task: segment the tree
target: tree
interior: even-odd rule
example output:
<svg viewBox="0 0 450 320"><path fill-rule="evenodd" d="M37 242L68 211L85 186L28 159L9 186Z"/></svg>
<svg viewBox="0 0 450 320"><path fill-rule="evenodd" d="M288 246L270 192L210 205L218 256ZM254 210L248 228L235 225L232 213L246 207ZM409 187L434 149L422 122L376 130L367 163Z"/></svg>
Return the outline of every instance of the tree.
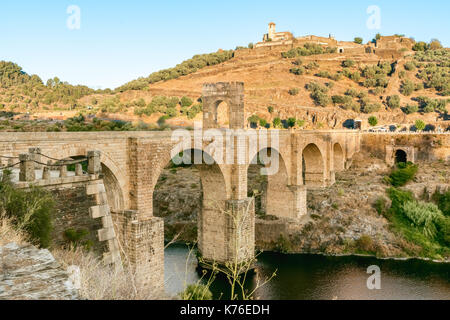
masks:
<svg viewBox="0 0 450 320"><path fill-rule="evenodd" d="M293 128L296 124L296 118L290 117L289 119L288 117L287 123L290 128Z"/></svg>
<svg viewBox="0 0 450 320"><path fill-rule="evenodd" d="M419 107L416 105L407 105L402 111L406 114L411 114L415 113L419 111Z"/></svg>
<svg viewBox="0 0 450 320"><path fill-rule="evenodd" d="M257 115L252 115L252 116L248 118L248 120L251 126L256 127L257 127L260 119Z"/></svg>
<svg viewBox="0 0 450 320"><path fill-rule="evenodd" d="M422 42L418 42L414 44L413 49L415 51L426 51L428 49L428 45L425 42L421 41Z"/></svg>
<svg viewBox="0 0 450 320"><path fill-rule="evenodd" d="M192 99L191 99L188 97L185 96L181 98L181 107L190 107L193 103Z"/></svg>
<svg viewBox="0 0 450 320"><path fill-rule="evenodd" d="M416 129L420 132L424 130L426 126L425 122L419 119L419 120L416 121L415 124Z"/></svg>
<svg viewBox="0 0 450 320"><path fill-rule="evenodd" d="M377 117L373 116L369 117L368 121L371 126L373 127L377 125L378 123L378 121Z"/></svg>
<svg viewBox="0 0 450 320"><path fill-rule="evenodd" d="M293 88L289 90L289 94L292 96L295 96L299 94L299 89L297 88Z"/></svg>
<svg viewBox="0 0 450 320"><path fill-rule="evenodd" d="M432 39L429 45L429 49L431 50L435 50L442 49L443 46L442 46L441 42L437 39Z"/></svg>
<svg viewBox="0 0 450 320"><path fill-rule="evenodd" d="M274 111L274 107L273 106L269 106L268 108L268 112L271 113L275 112Z"/></svg>
<svg viewBox="0 0 450 320"><path fill-rule="evenodd" d="M279 128L281 127L281 123L282 123L280 118L278 117L274 119L273 122L273 127L275 128Z"/></svg>
<svg viewBox="0 0 450 320"><path fill-rule="evenodd" d="M297 120L297 126L300 128L302 128L305 124L306 123L305 120L299 120L301 119Z"/></svg>
<svg viewBox="0 0 450 320"><path fill-rule="evenodd" d="M362 44L363 42L363 38L359 37L355 37L354 40L354 42L358 44Z"/></svg>
<svg viewBox="0 0 450 320"><path fill-rule="evenodd" d="M387 103L388 107L392 109L396 109L400 107L400 97L397 95L392 95L394 96L389 96L387 99Z"/></svg>
<svg viewBox="0 0 450 320"><path fill-rule="evenodd" d="M407 80L403 82L401 87L400 90L402 94L406 96L410 96L414 91L415 89L415 85L412 81L408 80Z"/></svg>

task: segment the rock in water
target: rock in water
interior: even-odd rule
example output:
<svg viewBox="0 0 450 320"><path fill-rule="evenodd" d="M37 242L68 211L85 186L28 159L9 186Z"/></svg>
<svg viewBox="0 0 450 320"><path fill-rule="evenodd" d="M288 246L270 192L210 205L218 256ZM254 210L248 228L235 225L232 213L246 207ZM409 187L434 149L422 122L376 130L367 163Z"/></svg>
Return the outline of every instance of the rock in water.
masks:
<svg viewBox="0 0 450 320"><path fill-rule="evenodd" d="M14 243L0 247L0 300L76 300L80 298L74 285L69 279L69 275L55 259L48 250L40 250L33 246L29 245L20 246Z"/></svg>

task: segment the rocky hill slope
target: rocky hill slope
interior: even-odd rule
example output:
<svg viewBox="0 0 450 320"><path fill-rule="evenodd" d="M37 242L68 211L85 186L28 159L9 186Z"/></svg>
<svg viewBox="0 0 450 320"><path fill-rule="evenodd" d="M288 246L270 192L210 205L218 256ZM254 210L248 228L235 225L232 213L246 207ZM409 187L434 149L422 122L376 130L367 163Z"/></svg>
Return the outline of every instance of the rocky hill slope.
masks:
<svg viewBox="0 0 450 320"><path fill-rule="evenodd" d="M272 126L275 119L285 120L292 117L303 121L301 126L312 129L340 128L347 119L376 117L381 125L399 123L412 124L418 119L448 128L448 97L450 93L450 50L443 49L419 51L403 50L400 58L386 59L374 53L338 53L328 48L323 50L312 45L300 48L302 53L295 51L287 53L275 50L263 53L257 50L246 50L245 54L239 53L242 49L234 51L219 51L213 54L197 56L171 69L165 70L127 84L116 90L95 91L81 86L71 86L55 78L44 85L39 77L26 75L18 66L3 62L0 66L0 111L27 112L37 117L67 118L80 112L129 121L156 123L158 119L175 125L190 126L195 119L200 120L202 107L200 99L203 82L240 81L245 83L245 100L247 116L257 125Z"/></svg>

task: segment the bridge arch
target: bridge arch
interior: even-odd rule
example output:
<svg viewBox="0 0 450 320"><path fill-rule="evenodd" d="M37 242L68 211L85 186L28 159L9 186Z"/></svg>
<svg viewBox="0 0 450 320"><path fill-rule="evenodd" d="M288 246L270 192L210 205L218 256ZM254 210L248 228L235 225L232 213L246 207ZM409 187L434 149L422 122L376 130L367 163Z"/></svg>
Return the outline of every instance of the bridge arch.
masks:
<svg viewBox="0 0 450 320"><path fill-rule="evenodd" d="M112 211L119 211L124 210L127 206L125 194L127 177L125 173L120 170L118 166L108 153L104 152L100 149L101 153L102 174L108 200L108 203ZM97 150L98 146L73 144L71 145L64 145L56 151L48 150L48 154L55 158L62 159L68 158L85 157L88 151Z"/></svg>
<svg viewBox="0 0 450 320"><path fill-rule="evenodd" d="M303 149L302 154L302 170L303 181L306 186L311 187L323 187L325 183L325 163L323 155L321 151L318 146L314 143L310 143Z"/></svg>
<svg viewBox="0 0 450 320"><path fill-rule="evenodd" d="M292 191L289 186L290 184L290 178L287 164L282 154L275 148L267 147L269 148L262 148L255 153L249 155L249 160L251 161L247 168L247 174L249 175L250 170L253 175L257 175L258 179L263 190L258 190L256 205L256 209L260 211L259 213L280 217L293 217L294 215L291 204L294 198ZM267 162L266 164L263 157L266 156L273 161L277 161L277 165L272 168L278 169L273 172L268 171L268 175L263 175L264 172L254 172L257 170L268 169L274 164ZM249 185L249 196L255 196L254 191L250 190L253 186ZM247 180L251 180L249 176Z"/></svg>
<svg viewBox="0 0 450 320"><path fill-rule="evenodd" d="M218 99L214 104L214 110L213 114L214 120L218 128L229 128L231 116L230 101L227 99L222 99L224 100Z"/></svg>
<svg viewBox="0 0 450 320"><path fill-rule="evenodd" d="M191 167L198 171L200 178L202 192L201 203L201 208L198 213L197 222L197 233L198 247L203 257L208 260L221 262L227 260L228 251L227 246L227 228L226 203L230 196L230 190L227 186L226 177L223 166L218 164L208 153L203 150L191 148L182 150L182 155L189 153L193 162L195 156L203 158L202 164L186 164L174 165L172 157L166 155L165 159L162 163L156 175L156 181L152 190L153 207L156 207L155 200L155 191L157 184L164 183L161 179L164 169L179 170L179 168Z"/></svg>
<svg viewBox="0 0 450 320"><path fill-rule="evenodd" d="M345 170L345 154L343 149L340 144L341 143L335 143L333 146L333 155L334 171L336 172L340 172Z"/></svg>

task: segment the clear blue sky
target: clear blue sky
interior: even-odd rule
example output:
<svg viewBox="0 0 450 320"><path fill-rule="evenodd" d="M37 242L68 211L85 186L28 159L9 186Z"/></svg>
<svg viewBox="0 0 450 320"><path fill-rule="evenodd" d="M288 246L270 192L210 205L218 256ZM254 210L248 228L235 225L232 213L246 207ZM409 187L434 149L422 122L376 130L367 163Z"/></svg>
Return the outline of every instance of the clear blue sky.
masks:
<svg viewBox="0 0 450 320"><path fill-rule="evenodd" d="M39 75L44 81L54 76L74 84L83 84L93 87L114 88L128 81L161 69L174 66L196 54L214 52L220 48L231 49L237 46L260 41L267 30L267 24L272 21L277 22L277 31L291 31L296 36L311 34L325 36L331 33L339 40L351 40L356 36L362 36L367 43L378 32L387 35L398 33L426 41L437 37L446 47L450 47L450 2L443 0L415 1L397 0L393 1L361 0L338 1L332 0L313 1L287 0L229 0L225 1L207 0L166 0L162 1L116 0L38 0L0 1L0 60L14 61L23 67L27 73ZM369 17L366 11L370 5L377 5L381 10L381 30L371 30L365 25ZM66 12L69 5L77 5L81 10L81 29L71 31L65 23L70 15Z"/></svg>

